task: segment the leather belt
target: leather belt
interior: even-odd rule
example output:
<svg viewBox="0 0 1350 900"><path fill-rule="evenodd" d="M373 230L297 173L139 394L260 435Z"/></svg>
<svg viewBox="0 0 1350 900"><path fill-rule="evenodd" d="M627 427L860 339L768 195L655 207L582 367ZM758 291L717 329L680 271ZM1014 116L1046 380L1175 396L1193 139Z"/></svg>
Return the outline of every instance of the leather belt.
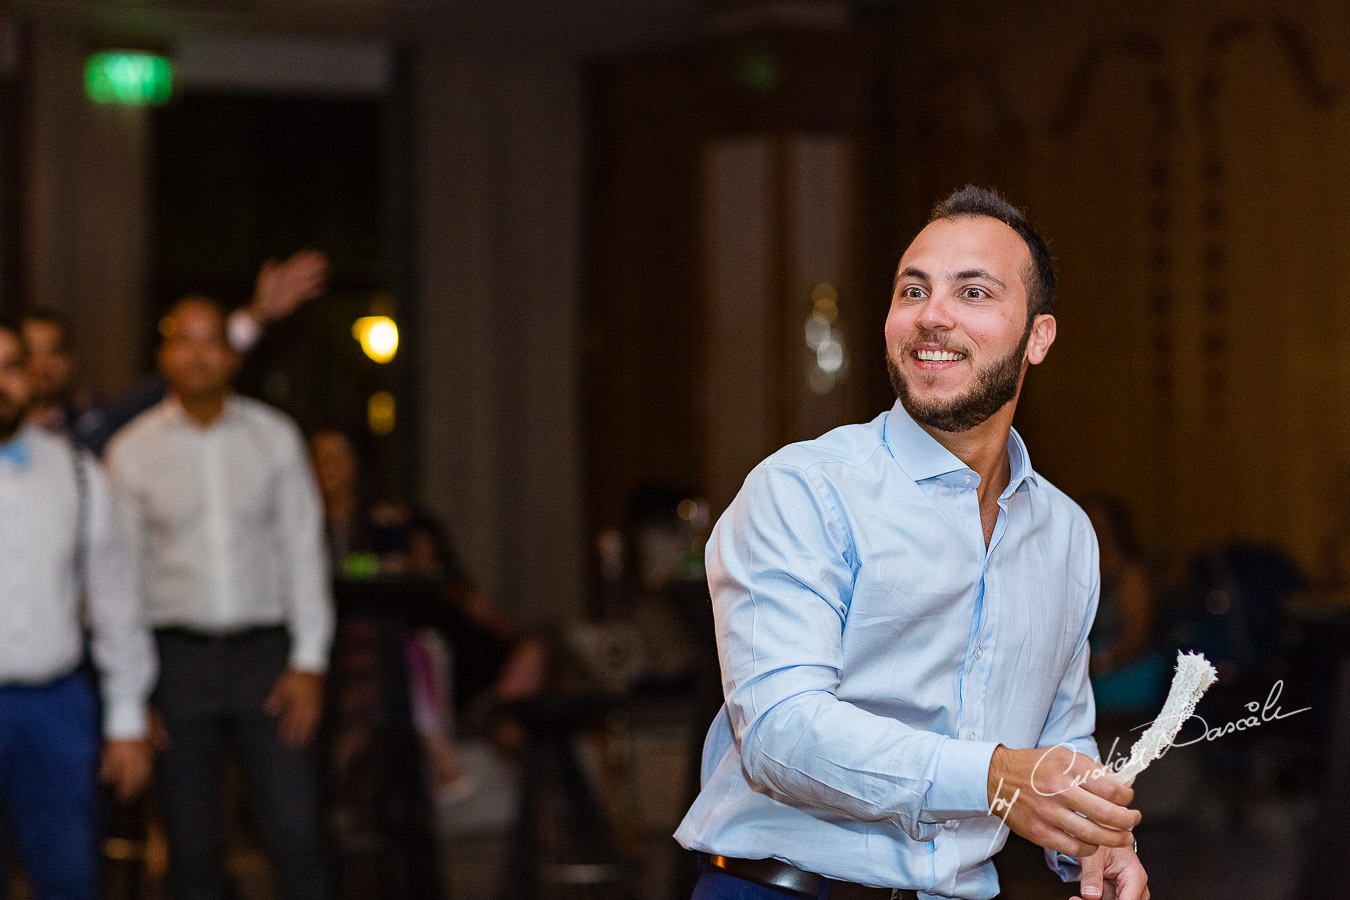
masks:
<svg viewBox="0 0 1350 900"><path fill-rule="evenodd" d="M270 635L289 633L286 625L259 625L219 631L209 631L179 626L170 626L153 629L157 637L185 640L194 643L212 645L231 645Z"/></svg>
<svg viewBox="0 0 1350 900"><path fill-rule="evenodd" d="M872 887L829 879L774 859L742 859L711 855L706 858L709 867L737 878L810 900L825 898L832 900L919 900L914 890ZM828 883L828 892L822 894L822 889Z"/></svg>

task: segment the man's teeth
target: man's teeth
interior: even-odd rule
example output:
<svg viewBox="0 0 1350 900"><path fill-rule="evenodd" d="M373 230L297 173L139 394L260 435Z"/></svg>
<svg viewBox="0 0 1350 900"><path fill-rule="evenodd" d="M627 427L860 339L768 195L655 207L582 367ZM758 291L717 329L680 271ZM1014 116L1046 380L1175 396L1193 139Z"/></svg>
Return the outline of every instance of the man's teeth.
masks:
<svg viewBox="0 0 1350 900"><path fill-rule="evenodd" d="M922 361L932 361L939 362L958 361L964 358L964 354L949 351L929 350L918 350L916 353L918 359Z"/></svg>

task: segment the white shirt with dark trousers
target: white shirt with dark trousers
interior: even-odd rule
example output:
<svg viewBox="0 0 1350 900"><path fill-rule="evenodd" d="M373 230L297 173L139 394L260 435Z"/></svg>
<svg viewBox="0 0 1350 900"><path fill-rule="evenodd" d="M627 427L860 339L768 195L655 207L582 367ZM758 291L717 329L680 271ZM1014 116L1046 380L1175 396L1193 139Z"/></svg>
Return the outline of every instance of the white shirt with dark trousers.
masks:
<svg viewBox="0 0 1350 900"><path fill-rule="evenodd" d="M222 834L220 756L228 748L243 766L262 840L273 862L281 900L326 900L328 879L320 834L318 774L313 754L282 741L276 718L264 709L271 690L285 670L325 671L334 620L320 500L300 430L282 413L258 401L232 395L219 418L205 428L188 417L182 406L171 397L137 417L115 436L106 453L116 499L140 560L147 615L156 632L162 673L154 697L170 738L157 767L160 801L170 852L170 881L174 900L224 900L230 893L218 853Z"/></svg>
<svg viewBox="0 0 1350 900"><path fill-rule="evenodd" d="M177 627L225 635L267 625L285 625L291 636L290 667L308 671L324 671L334 623L320 500L301 432L287 416L260 401L233 395L219 420L204 428L193 422L174 398L167 399L130 422L110 443L107 456L117 495L141 561L148 622L157 628Z"/></svg>

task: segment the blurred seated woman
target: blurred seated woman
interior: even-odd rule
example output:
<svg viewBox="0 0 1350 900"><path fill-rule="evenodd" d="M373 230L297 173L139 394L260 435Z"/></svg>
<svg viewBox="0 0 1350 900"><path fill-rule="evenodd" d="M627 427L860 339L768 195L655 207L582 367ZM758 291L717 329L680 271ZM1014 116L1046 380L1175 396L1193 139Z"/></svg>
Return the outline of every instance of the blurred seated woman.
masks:
<svg viewBox="0 0 1350 900"><path fill-rule="evenodd" d="M369 502L360 477L360 464L351 438L336 428L314 432L309 445L323 504L334 573L351 577L403 575L435 581L437 603L420 617L431 628L410 631L406 646L413 714L439 797L454 800L470 791L451 736L486 722L487 714L495 704L534 695L542 688L546 658L544 642L523 632L469 577L439 524L430 516L400 502Z"/></svg>
<svg viewBox="0 0 1350 900"><path fill-rule="evenodd" d="M491 601L490 597L469 578L438 522L425 512L411 512L409 519L409 569L411 573L442 581L441 604L433 622L454 648L452 667L455 713L461 722L479 723L495 704L535 695L543 689L546 659L545 644L541 638L526 632Z"/></svg>

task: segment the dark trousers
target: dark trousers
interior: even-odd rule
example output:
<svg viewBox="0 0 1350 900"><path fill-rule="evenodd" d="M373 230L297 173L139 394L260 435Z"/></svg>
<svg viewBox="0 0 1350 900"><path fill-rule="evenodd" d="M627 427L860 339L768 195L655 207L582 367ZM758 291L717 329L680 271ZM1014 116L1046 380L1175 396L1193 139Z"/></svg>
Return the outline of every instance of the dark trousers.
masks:
<svg viewBox="0 0 1350 900"><path fill-rule="evenodd" d="M0 686L0 800L26 869L28 880L37 900L94 900L97 894L96 761L100 744L92 690L82 676L70 675L44 686Z"/></svg>
<svg viewBox="0 0 1350 900"><path fill-rule="evenodd" d="M223 753L232 750L243 770L259 834L273 864L279 893L283 900L329 900L328 875L320 831L318 770L311 750L293 748L280 741L277 721L263 710L265 700L287 665L290 640L282 627L227 637L206 637L171 628L155 634L161 669L154 699L168 733L169 745L159 756L156 773L160 805L169 845L171 886L174 900L226 900L228 894L223 864Z"/></svg>

